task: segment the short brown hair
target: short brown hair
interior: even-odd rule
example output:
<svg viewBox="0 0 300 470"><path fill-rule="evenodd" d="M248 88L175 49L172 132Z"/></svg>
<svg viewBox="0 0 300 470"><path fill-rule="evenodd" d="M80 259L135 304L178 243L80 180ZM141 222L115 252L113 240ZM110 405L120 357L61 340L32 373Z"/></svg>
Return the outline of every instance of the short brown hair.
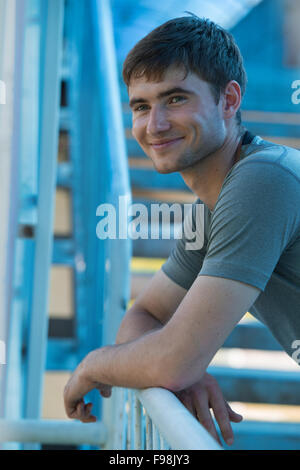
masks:
<svg viewBox="0 0 300 470"><path fill-rule="evenodd" d="M238 47L232 35L221 27L210 20L193 15L173 19L168 21L155 29L137 43L129 53L126 58L123 65L123 79L128 88L131 79L145 76L147 80L161 80L166 70L172 65L185 67L186 73L193 72L211 85L212 92L217 103L228 82L234 80L239 83L242 96L244 95L247 81L247 77L243 64L243 60ZM242 123L239 109L236 115L238 124Z"/></svg>

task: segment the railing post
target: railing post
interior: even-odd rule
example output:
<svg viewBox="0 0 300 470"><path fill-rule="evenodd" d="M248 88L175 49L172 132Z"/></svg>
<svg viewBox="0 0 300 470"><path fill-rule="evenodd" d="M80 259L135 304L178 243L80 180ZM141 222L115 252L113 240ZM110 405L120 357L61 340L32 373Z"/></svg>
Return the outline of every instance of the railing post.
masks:
<svg viewBox="0 0 300 470"><path fill-rule="evenodd" d="M50 268L52 260L53 226L57 162L59 115L59 73L61 65L62 49L63 14L63 0L52 0L41 5L45 6L46 31L45 41L42 47L43 54L42 69L42 82L40 128L40 165L38 197L38 221L36 229L36 240L32 308L29 328L30 334L28 349L28 361L27 390L25 416L29 418L39 418L41 410L43 381L46 359L46 350L48 326L48 304Z"/></svg>
<svg viewBox="0 0 300 470"><path fill-rule="evenodd" d="M97 76L100 101L99 106L103 123L103 137L101 142L107 188L102 201L110 203L117 209L119 205L119 196L124 197L129 205L131 201L125 135L123 122L117 65L110 5L109 0L91 0L90 4L93 23L93 36L96 58L95 68ZM126 237L112 240L105 240L103 247L105 259L105 274L102 287L105 299L103 324L102 344L113 344L122 318L127 308L130 290L130 275L131 241ZM120 444L120 439L115 440L115 436L119 436L118 429L121 425L120 416L123 412L122 403L117 402L120 396L120 389L113 389L112 397L108 400L103 400L102 418L109 431L108 440L104 449L116 449Z"/></svg>
<svg viewBox="0 0 300 470"><path fill-rule="evenodd" d="M157 427L161 436L161 448L165 448L164 442L165 440L172 450L222 450L221 446L215 440L192 415L184 406L172 392L162 388L150 388L143 390L135 390L136 395L143 405L146 410L147 428L147 449L156 446L156 438L153 444L152 426Z"/></svg>
<svg viewBox="0 0 300 470"><path fill-rule="evenodd" d="M17 240L18 226L18 215L20 195L20 187L19 183L20 169L22 109L23 58L24 44L26 0L1 2L5 9L5 14L2 18L5 22L5 40L3 44L4 64L3 70L8 78L6 104L1 109L0 121L1 135L1 147L8 172L7 174L1 169L1 176L6 179L1 184L1 203L8 197L7 217L1 212L2 228L6 233L6 239L0 249L5 251L5 255L1 259L1 264L3 271L4 283L1 275L1 282L0 295L1 299L0 316L6 343L6 366L0 366L0 382L1 406L0 416L19 418L21 414L22 398L21 377L22 373L21 360L21 343L22 339L20 311L13 301L15 286L17 252L20 247Z"/></svg>
<svg viewBox="0 0 300 470"><path fill-rule="evenodd" d="M34 420L27 419L15 420L4 420L0 419L0 442L13 442L32 443L55 444L58 442L63 445L80 445L84 443L99 447L105 443L106 437L106 429L102 422L84 424L76 421L56 420L42 420L38 419Z"/></svg>

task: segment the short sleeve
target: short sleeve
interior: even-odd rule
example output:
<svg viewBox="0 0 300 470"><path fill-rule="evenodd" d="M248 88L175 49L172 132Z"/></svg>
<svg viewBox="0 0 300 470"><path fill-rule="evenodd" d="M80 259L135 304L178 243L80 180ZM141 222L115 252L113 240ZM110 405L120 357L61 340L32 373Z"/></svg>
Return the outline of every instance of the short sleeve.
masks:
<svg viewBox="0 0 300 470"><path fill-rule="evenodd" d="M205 256L208 237L208 229L210 222L210 213L206 206L198 200L191 206L191 211L188 215L188 224L182 228L182 237L177 240L176 244L166 262L162 266L162 270L171 280L188 290L191 286L196 278L201 268ZM187 226L192 227L192 234L196 234L192 237L190 232L186 230ZM204 219L199 222L199 218L203 214ZM194 241L191 245L190 243L194 238Z"/></svg>
<svg viewBox="0 0 300 470"><path fill-rule="evenodd" d="M225 179L212 215L207 251L199 275L219 276L243 282L264 290L283 252L297 234L300 226L299 214L300 200L300 184L298 178L291 172L277 163L256 160L242 162L229 173Z"/></svg>

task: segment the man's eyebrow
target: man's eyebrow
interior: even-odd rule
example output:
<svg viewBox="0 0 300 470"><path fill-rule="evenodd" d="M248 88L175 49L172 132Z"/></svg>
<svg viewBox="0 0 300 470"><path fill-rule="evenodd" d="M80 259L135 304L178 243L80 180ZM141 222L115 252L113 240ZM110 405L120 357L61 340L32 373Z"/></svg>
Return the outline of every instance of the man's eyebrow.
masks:
<svg viewBox="0 0 300 470"><path fill-rule="evenodd" d="M168 96L175 93L182 93L186 94L193 95L196 93L192 91L184 88L179 87L175 87L170 89L169 89L159 93L156 97L156 99L160 99ZM129 105L132 109L136 104L141 103L147 103L147 99L141 97L139 98L132 98L129 103Z"/></svg>

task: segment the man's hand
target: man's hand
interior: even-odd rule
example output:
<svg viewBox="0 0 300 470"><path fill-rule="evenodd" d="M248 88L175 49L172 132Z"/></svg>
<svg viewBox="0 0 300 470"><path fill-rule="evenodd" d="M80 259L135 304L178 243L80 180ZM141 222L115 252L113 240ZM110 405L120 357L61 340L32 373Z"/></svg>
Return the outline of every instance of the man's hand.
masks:
<svg viewBox="0 0 300 470"><path fill-rule="evenodd" d="M233 441L233 433L230 421L239 422L244 418L242 416L234 412L224 398L221 390L215 378L206 373L200 381L188 388L175 393L175 394L186 407L212 436L216 439L219 444L222 445L217 432L210 410L212 408L215 418L218 423L222 435L225 441L228 445L232 445Z"/></svg>
<svg viewBox="0 0 300 470"><path fill-rule="evenodd" d="M64 398L65 410L68 417L73 419L77 419L85 423L94 422L96 421L96 417L91 414L92 407L92 403L84 403L84 396L93 389L98 389L102 396L108 398L111 394L111 386L109 385L97 382L93 382L88 379L85 372L85 359L78 366L70 378L64 389Z"/></svg>

